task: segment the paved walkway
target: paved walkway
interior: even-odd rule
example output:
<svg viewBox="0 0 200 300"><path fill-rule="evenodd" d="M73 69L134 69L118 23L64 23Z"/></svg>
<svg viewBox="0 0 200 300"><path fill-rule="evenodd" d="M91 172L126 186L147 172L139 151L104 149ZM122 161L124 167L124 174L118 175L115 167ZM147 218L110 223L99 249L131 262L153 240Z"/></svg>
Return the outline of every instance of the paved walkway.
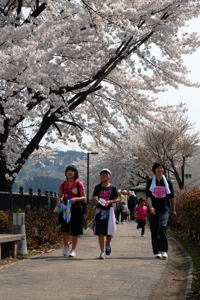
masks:
<svg viewBox="0 0 200 300"><path fill-rule="evenodd" d="M95 237L90 229L84 236L80 237L77 249L77 256L73 258L62 256L62 249L55 250L50 253L24 260L8 268L0 269L0 300L6 300L41 299L56 300L60 299L69 300L83 299L92 300L99 299L128 300L139 299L143 300L148 299L151 293L162 274L166 265L167 260L155 259L152 253L150 237L150 232L147 226L145 238L140 236L140 230L136 230L136 223L127 222L122 225L117 225L117 230L116 235L112 241L112 253L104 260L98 259L100 252L97 235Z"/></svg>

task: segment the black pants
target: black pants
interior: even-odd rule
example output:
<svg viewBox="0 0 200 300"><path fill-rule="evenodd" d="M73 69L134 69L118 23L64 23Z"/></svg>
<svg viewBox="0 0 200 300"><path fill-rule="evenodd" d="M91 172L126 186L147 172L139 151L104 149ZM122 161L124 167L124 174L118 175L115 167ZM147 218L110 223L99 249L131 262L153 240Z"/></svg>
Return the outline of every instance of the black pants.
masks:
<svg viewBox="0 0 200 300"><path fill-rule="evenodd" d="M119 221L120 213L121 215L121 222L123 222L124 218L123 214L122 209L117 209L117 218L116 219L118 223Z"/></svg>
<svg viewBox="0 0 200 300"><path fill-rule="evenodd" d="M155 215L149 214L150 226L152 243L153 253L156 254L159 252L168 252L168 242L167 227L167 223L169 216L169 212L167 211L165 211L163 212Z"/></svg>
<svg viewBox="0 0 200 300"><path fill-rule="evenodd" d="M134 217L134 208L129 208L130 210L130 219L132 222L135 218Z"/></svg>
<svg viewBox="0 0 200 300"><path fill-rule="evenodd" d="M137 229L141 228L142 230L141 231L141 235L144 235L145 231L146 220L140 220L142 219L138 220L138 222Z"/></svg>

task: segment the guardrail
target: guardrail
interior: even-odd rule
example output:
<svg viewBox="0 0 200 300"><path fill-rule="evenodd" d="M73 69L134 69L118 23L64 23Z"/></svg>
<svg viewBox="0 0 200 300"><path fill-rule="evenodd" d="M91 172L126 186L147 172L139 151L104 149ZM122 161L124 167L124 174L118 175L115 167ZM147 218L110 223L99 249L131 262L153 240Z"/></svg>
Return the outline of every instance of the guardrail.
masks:
<svg viewBox="0 0 200 300"><path fill-rule="evenodd" d="M51 191L44 191L44 193L39 189L38 188L38 193L33 193L33 192L32 188L29 189L29 193L24 193L22 187L20 187L19 193L10 191L11 192L0 192L0 210L7 211L7 210L11 210L17 208L19 208L24 209L27 205L31 208L36 207L47 207L51 210L53 210L57 204L57 200L58 194Z"/></svg>

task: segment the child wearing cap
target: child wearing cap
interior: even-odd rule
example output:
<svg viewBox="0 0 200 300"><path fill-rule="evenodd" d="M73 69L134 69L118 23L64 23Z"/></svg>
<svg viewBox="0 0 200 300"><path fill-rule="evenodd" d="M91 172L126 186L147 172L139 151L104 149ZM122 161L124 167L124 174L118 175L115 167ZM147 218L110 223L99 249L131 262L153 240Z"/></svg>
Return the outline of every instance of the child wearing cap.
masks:
<svg viewBox="0 0 200 300"><path fill-rule="evenodd" d="M147 218L148 210L147 206L145 206L145 200L142 198L140 198L139 201L139 206L136 207L134 211L135 219L138 222L137 229L141 228L141 236L144 237L145 231L145 227Z"/></svg>
<svg viewBox="0 0 200 300"><path fill-rule="evenodd" d="M98 201L95 210L95 215L93 224L94 226L94 234L99 236L99 244L101 252L99 259L105 259L106 255L110 255L111 251L111 247L110 242L115 233L115 220L113 204L118 203L119 199L118 195L117 188L109 182L111 177L111 173L109 169L101 169L100 175L101 183L95 186L92 198L92 202ZM106 235L106 242L103 240Z"/></svg>

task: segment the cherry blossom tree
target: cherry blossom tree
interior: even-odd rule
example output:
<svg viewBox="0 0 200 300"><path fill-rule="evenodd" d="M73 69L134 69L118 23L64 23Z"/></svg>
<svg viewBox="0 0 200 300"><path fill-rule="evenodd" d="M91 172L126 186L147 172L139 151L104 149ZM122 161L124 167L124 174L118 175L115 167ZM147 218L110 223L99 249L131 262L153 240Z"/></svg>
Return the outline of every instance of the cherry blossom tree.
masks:
<svg viewBox="0 0 200 300"><path fill-rule="evenodd" d="M131 186L140 183L146 184L147 180L153 176L152 167L155 162L163 162L166 168L167 176L176 181L179 188L183 190L185 182L185 171L186 165L192 161L195 157L197 149L199 151L200 133L193 129L194 124L189 121L186 110L184 105L180 104L174 107L166 107L166 111L158 114L156 117L159 121L157 127L148 122L148 121L137 129L127 131L125 135L118 136L118 144L107 145L106 150L100 149L95 149L99 152L98 159L91 161L91 184L98 180L97 179L100 171L102 167L109 167L113 174L111 181L120 188L128 189ZM77 165L82 166L80 162ZM82 173L85 172L81 168Z"/></svg>
<svg viewBox="0 0 200 300"><path fill-rule="evenodd" d="M151 173L152 166L154 162L158 161L162 161L166 168L167 175L172 178L175 179L180 189L184 189L185 179L185 171L186 163L190 162L195 153L199 147L200 137L199 132L193 130L194 124L189 121L188 116L180 112L178 105L177 109L170 112L164 112L160 117L166 121L170 126L166 127L161 125L157 128L148 127L142 132L140 142L137 149L137 159L136 161L143 171L144 172L137 175L143 176L141 174L148 177Z"/></svg>
<svg viewBox="0 0 200 300"><path fill-rule="evenodd" d="M116 138L115 132L123 132L123 126L143 123L144 118L154 122L154 112L158 110L154 99L145 95L147 91L157 93L165 90L166 86L170 85L176 88L181 84L188 86L197 86L187 79L187 70L183 64L182 55L194 52L199 46L199 39L197 33L189 34L181 29L191 18L198 17L200 10L200 1L172 0L168 1L110 0L56 0L52 1L28 0L1 0L0 7L0 142L0 191L7 191L30 156L41 156L41 149L49 149L59 140L66 144L77 139L80 146L87 147L83 140L83 132L92 136L95 142L102 143L109 138L112 142Z"/></svg>

